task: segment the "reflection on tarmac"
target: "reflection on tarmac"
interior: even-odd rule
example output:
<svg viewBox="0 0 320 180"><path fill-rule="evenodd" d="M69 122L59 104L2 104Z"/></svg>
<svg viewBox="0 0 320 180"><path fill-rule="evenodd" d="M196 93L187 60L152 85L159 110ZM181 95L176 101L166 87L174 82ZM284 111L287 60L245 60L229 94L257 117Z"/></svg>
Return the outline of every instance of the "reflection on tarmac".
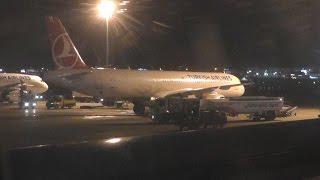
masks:
<svg viewBox="0 0 320 180"><path fill-rule="evenodd" d="M134 115L133 110L125 110L108 108L90 109L70 109L48 110L42 108L34 110L21 110L11 107L0 107L0 143L10 147L25 146L43 144L48 144L52 143L57 144L69 142L74 142L98 139L103 139L128 136L137 136L164 133L173 133L178 132L178 128L170 124L155 124L147 117ZM319 109L315 108L299 108L296 116L285 118L279 118L274 121L250 121L244 116L229 118L226 128L231 128L235 127L248 126L260 124L279 123L312 119L318 119Z"/></svg>
<svg viewBox="0 0 320 180"><path fill-rule="evenodd" d="M110 118L114 118L117 116L96 116L92 115L94 116L84 116L83 119L99 119Z"/></svg>

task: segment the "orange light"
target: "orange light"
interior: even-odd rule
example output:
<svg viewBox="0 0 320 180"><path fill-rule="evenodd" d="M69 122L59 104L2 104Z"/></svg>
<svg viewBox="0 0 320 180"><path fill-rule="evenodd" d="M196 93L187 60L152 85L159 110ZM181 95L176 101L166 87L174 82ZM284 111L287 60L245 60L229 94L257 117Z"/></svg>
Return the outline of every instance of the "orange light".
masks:
<svg viewBox="0 0 320 180"><path fill-rule="evenodd" d="M114 2L110 0L104 0L99 3L101 4L98 4L98 8L97 6L99 12L99 16L104 18L108 20L109 19L111 18L116 8L116 6Z"/></svg>

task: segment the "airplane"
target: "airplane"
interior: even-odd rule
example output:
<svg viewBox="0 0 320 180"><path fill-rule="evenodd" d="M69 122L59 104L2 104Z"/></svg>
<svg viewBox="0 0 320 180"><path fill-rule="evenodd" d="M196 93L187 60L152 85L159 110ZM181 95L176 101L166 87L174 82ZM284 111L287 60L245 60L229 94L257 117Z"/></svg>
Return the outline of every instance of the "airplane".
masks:
<svg viewBox="0 0 320 180"><path fill-rule="evenodd" d="M20 89L21 90L25 90L29 92L34 95L43 93L44 92L48 90L48 86L39 76L22 74L16 73L0 73L0 91L1 97L0 95L0 100L5 100L9 98L10 101L17 101Z"/></svg>
<svg viewBox="0 0 320 180"><path fill-rule="evenodd" d="M66 89L97 97L114 100L118 99L131 101L134 105L133 110L136 114L141 115L145 113L145 108L152 99L173 97L176 96L194 96L202 98L210 98L217 99L221 98L242 96L245 90L244 86L236 76L225 73L221 73L170 71L159 71L119 69L103 68L89 68L84 62L60 20L58 17L49 16L45 18L55 70L48 72L45 77L47 81Z"/></svg>

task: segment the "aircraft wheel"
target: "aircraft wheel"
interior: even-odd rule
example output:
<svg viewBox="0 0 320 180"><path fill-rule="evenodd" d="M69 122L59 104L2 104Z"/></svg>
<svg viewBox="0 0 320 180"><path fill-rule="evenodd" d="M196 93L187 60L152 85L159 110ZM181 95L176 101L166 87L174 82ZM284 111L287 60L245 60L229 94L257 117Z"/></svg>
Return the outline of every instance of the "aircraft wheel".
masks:
<svg viewBox="0 0 320 180"><path fill-rule="evenodd" d="M276 116L276 115L274 111L268 111L265 116L265 118L268 122L269 121L275 120Z"/></svg>

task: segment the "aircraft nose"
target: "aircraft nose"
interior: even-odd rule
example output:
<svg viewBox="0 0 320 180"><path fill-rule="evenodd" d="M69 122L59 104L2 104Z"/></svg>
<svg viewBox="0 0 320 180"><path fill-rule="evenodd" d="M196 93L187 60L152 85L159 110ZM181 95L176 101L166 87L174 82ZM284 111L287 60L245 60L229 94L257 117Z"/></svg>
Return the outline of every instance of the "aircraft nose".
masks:
<svg viewBox="0 0 320 180"><path fill-rule="evenodd" d="M48 85L44 82L42 81L40 85L41 86L41 90L42 92L40 93L46 92L48 89Z"/></svg>
<svg viewBox="0 0 320 180"><path fill-rule="evenodd" d="M240 87L239 85L238 93L239 91L239 96L242 96L245 92L245 88L242 84Z"/></svg>
<svg viewBox="0 0 320 180"><path fill-rule="evenodd" d="M48 86L44 81L43 83L43 88L47 90L48 90Z"/></svg>

